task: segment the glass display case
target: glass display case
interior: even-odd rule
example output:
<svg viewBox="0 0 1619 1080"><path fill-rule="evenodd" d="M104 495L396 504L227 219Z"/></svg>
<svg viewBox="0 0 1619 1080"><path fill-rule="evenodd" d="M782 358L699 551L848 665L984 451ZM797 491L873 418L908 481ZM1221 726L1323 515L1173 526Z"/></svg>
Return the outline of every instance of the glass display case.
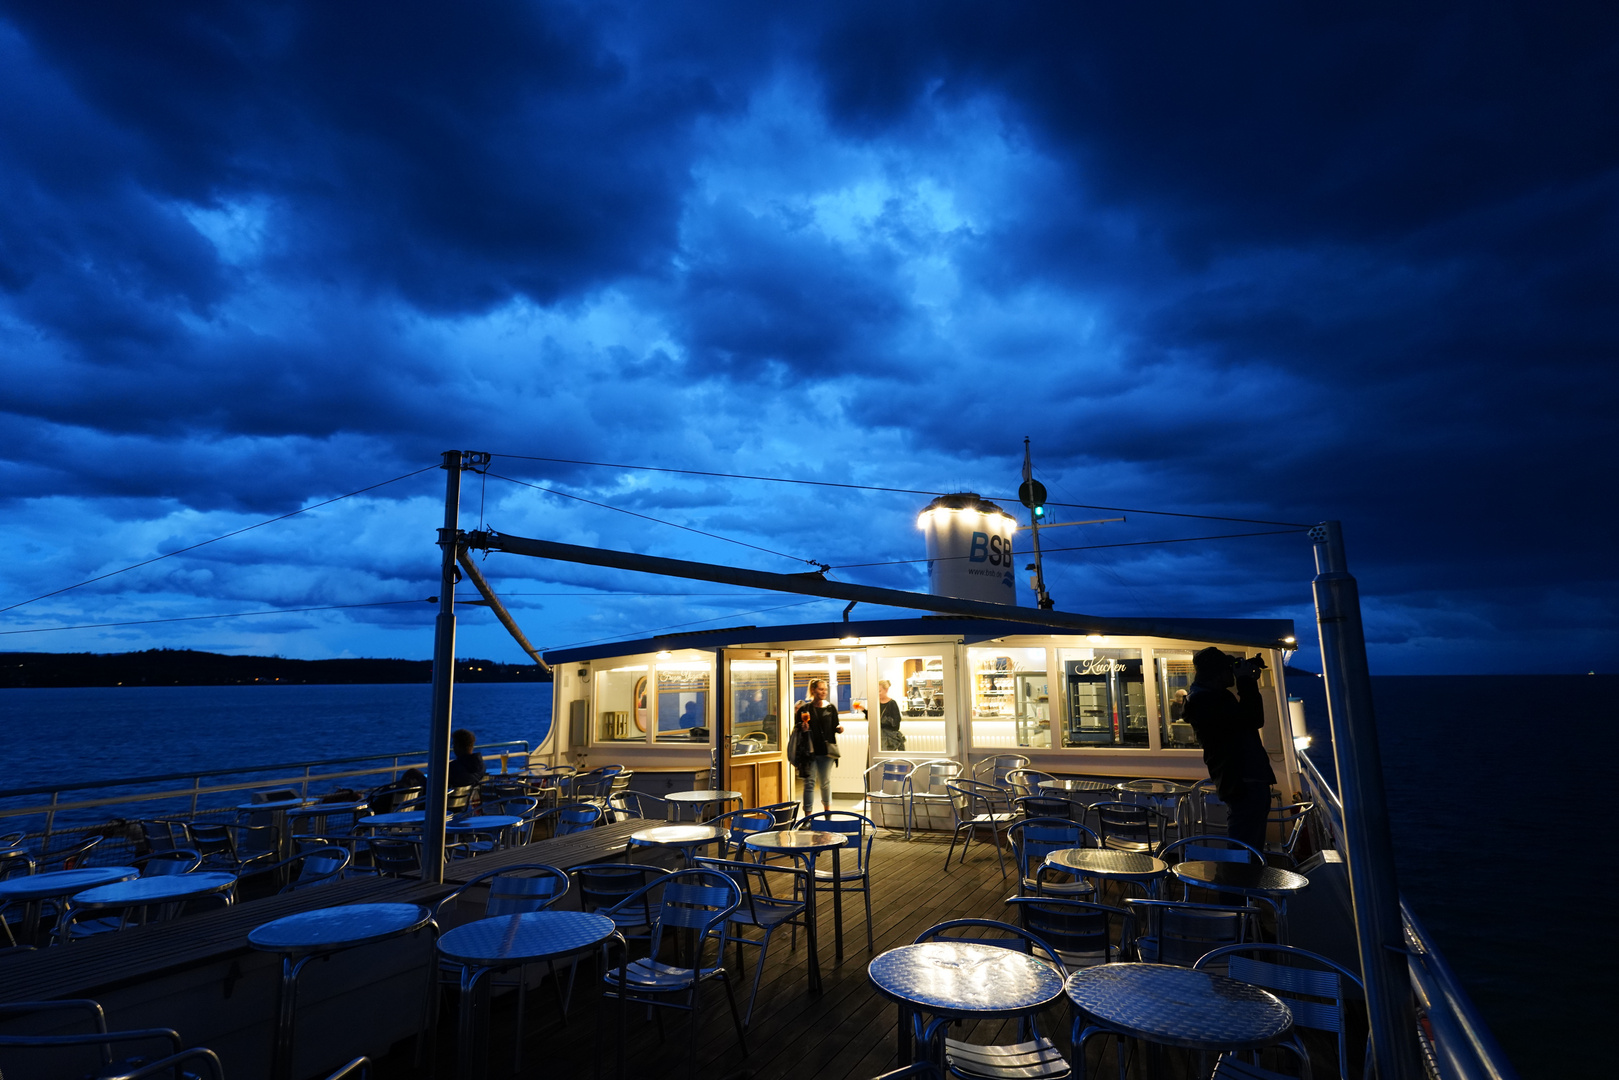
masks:
<svg viewBox="0 0 1619 1080"><path fill-rule="evenodd" d="M1149 747L1149 736L1141 651L1137 649L1098 649L1062 650L1061 655L1068 696L1068 710L1063 727L1063 745L1067 747Z"/></svg>
<svg viewBox="0 0 1619 1080"><path fill-rule="evenodd" d="M982 746L1011 745L1022 747L1047 747L1051 745L1049 687L1046 669L1046 650L1037 648L972 648L967 652L972 672L973 715L975 744Z"/></svg>

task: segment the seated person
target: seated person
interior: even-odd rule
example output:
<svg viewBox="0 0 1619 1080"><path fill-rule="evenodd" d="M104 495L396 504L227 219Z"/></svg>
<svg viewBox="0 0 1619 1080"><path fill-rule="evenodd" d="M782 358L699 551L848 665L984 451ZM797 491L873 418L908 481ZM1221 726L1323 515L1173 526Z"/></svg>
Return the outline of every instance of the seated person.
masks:
<svg viewBox="0 0 1619 1080"><path fill-rule="evenodd" d="M474 749L476 741L474 733L467 729L458 729L452 733L452 744L453 756L448 768L448 785L451 789L478 785L487 774L483 759Z"/></svg>

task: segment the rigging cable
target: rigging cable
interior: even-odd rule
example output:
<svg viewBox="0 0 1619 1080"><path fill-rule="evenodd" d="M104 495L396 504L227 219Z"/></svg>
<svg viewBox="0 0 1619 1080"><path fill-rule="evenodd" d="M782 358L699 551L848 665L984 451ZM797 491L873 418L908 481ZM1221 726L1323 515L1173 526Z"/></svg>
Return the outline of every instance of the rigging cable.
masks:
<svg viewBox="0 0 1619 1080"><path fill-rule="evenodd" d="M1043 552L1074 551L1143 546L1248 537L1292 534L1305 530L1299 529L1283 529L1270 531L1183 538L1177 538L1067 547L1043 548ZM923 558L836 565L833 569L844 569L876 566L899 565L969 558L972 556L951 556L934 559ZM1032 550L1014 553L1025 555L1032 554Z"/></svg>
<svg viewBox="0 0 1619 1080"><path fill-rule="evenodd" d="M826 565L815 560L803 558L717 534L672 522L564 492L557 489L516 479L491 472L489 476L573 500L707 537L749 548L758 551L818 567L823 570L827 569Z"/></svg>
<svg viewBox="0 0 1619 1080"><path fill-rule="evenodd" d="M435 464L328 499L191 545L186 546L122 568L0 608L0 613L8 611L106 579L155 562L209 545L307 512L438 468Z"/></svg>
<svg viewBox="0 0 1619 1080"><path fill-rule="evenodd" d="M495 453L491 456L512 459L618 469L731 479L738 479L834 488L849 490L935 496L954 493L949 492L757 475L601 462L575 459ZM1125 513L1148 514L1206 520L1230 521L1236 523L1279 525L1302 529L1311 527L1303 523L1109 506L1095 504L1047 502L1047 505ZM1000 501L1017 502L1017 496L986 496Z"/></svg>

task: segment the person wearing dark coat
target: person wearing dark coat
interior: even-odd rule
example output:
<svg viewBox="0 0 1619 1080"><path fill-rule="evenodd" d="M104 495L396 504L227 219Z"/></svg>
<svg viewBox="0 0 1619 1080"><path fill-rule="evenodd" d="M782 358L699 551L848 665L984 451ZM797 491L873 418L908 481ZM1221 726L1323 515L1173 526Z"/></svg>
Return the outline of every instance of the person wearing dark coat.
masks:
<svg viewBox="0 0 1619 1080"><path fill-rule="evenodd" d="M815 790L818 784L823 810L831 811L831 794L830 785L834 756L838 754L835 736L843 730L838 721L838 708L828 702L825 683L816 679L809 685L809 698L794 708L795 732L799 735L798 752L801 759L809 759L799 771L804 778L803 806L805 817L813 812Z"/></svg>
<svg viewBox="0 0 1619 1080"><path fill-rule="evenodd" d="M448 766L448 787L452 789L478 785L487 774L482 756L475 751L476 736L468 729L459 729L452 733L452 747L454 755Z"/></svg>
<svg viewBox="0 0 1619 1080"><path fill-rule="evenodd" d="M1228 807L1228 835L1263 851L1271 800L1271 786L1276 779L1260 735L1265 720L1258 682L1257 658L1239 662L1212 645L1192 657L1196 673L1185 703L1184 718L1194 728L1211 779L1217 784L1219 797ZM1236 697L1229 691L1235 685Z"/></svg>

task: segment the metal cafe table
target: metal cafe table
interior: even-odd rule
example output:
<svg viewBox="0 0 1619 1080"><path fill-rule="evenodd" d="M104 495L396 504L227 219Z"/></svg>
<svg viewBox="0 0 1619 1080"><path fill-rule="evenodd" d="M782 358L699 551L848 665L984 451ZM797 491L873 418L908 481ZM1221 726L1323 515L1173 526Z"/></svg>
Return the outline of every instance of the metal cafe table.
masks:
<svg viewBox="0 0 1619 1080"><path fill-rule="evenodd" d="M471 834L499 834L501 844L505 842L505 835L508 830L522 823L523 817L512 815L492 815L478 815L452 820L446 824L446 833L448 837L465 836Z"/></svg>
<svg viewBox="0 0 1619 1080"><path fill-rule="evenodd" d="M681 848L685 866L691 865L693 849L727 839L729 835L727 830L718 826L691 824L670 824L641 829L630 834L629 841L630 846L669 846Z"/></svg>
<svg viewBox="0 0 1619 1080"><path fill-rule="evenodd" d="M898 947L876 957L868 967L868 977L878 992L899 1005L899 1065L910 1065L913 1060L912 1013L921 1012L934 1017L922 1033L926 1050L942 1066L943 1033L950 1022L963 1019L1016 1018L1037 1012L1062 996L1064 985L1061 973L1049 962L1014 949L944 939Z"/></svg>
<svg viewBox="0 0 1619 1080"><path fill-rule="evenodd" d="M1311 881L1306 877L1294 872L1274 867L1243 863L1193 860L1176 864L1171 871L1176 878L1190 885L1250 897L1260 897L1268 900L1275 906L1277 922L1277 944L1286 944L1286 902L1288 897L1308 887Z"/></svg>
<svg viewBox="0 0 1619 1080"><path fill-rule="evenodd" d="M1151 894L1156 890L1156 881L1167 872L1168 866L1163 860L1145 854L1097 848L1068 848L1051 852L1045 860L1045 865L1071 873L1104 881L1114 880L1142 885Z"/></svg>
<svg viewBox="0 0 1619 1080"><path fill-rule="evenodd" d="M87 889L139 877L140 869L132 866L94 866L8 878L0 882L0 907L11 902L25 903L20 944L31 944L36 934L40 900L66 898Z"/></svg>
<svg viewBox="0 0 1619 1080"><path fill-rule="evenodd" d="M457 1077L467 1080L484 1077L486 1071L487 1045L488 983L485 976L499 969L581 953L614 938L624 943L610 917L592 913L545 910L486 918L459 926L443 934L437 945L440 955L462 967L460 980Z"/></svg>
<svg viewBox="0 0 1619 1080"><path fill-rule="evenodd" d="M668 793L665 798L670 805L670 814L678 813L677 807L689 805L699 809L705 805L735 801L740 807L744 799L743 793L736 791L703 789L705 790L676 791Z"/></svg>
<svg viewBox="0 0 1619 1080"><path fill-rule="evenodd" d="M256 927L248 935L248 943L258 950L282 954L283 960L276 1033L270 1073L272 1080L287 1080L291 1077L297 977L310 960L348 949L412 933L428 926L436 933L429 908L414 904L372 903L316 909L287 916Z"/></svg>
<svg viewBox="0 0 1619 1080"><path fill-rule="evenodd" d="M1070 975L1065 989L1075 1008L1096 1022L1083 1029L1073 1051L1083 1055L1083 1041L1091 1033L1109 1033L1140 1039L1152 1044L1209 1052L1256 1049L1274 1044L1287 1036L1294 1026L1291 1012L1280 999L1260 988L1209 972L1164 964L1112 963L1086 968Z"/></svg>
<svg viewBox="0 0 1619 1080"><path fill-rule="evenodd" d="M94 908L131 910L137 909L141 912L136 924L144 924L149 907L164 905L177 905L185 901L219 893L231 893L237 882L236 874L214 871L200 871L189 873L130 879L99 886L74 894L70 902L78 909ZM226 904L234 903L234 895L226 895Z"/></svg>
<svg viewBox="0 0 1619 1080"><path fill-rule="evenodd" d="M821 986L816 929L816 882L814 863L819 853L831 850L833 861L832 877L833 885L835 958L841 963L843 956L841 877L841 851L847 844L849 838L846 834L822 830L781 830L749 834L744 840L744 846L762 853L786 854L802 861L807 872L806 907L808 914L806 925L810 963L810 990L819 990Z"/></svg>
<svg viewBox="0 0 1619 1080"><path fill-rule="evenodd" d="M1178 828L1182 820L1182 811L1186 799L1195 790L1193 786L1160 779L1138 779L1117 784L1115 788L1120 796L1146 797L1154 803L1168 802L1173 804L1173 812L1172 816Z"/></svg>

